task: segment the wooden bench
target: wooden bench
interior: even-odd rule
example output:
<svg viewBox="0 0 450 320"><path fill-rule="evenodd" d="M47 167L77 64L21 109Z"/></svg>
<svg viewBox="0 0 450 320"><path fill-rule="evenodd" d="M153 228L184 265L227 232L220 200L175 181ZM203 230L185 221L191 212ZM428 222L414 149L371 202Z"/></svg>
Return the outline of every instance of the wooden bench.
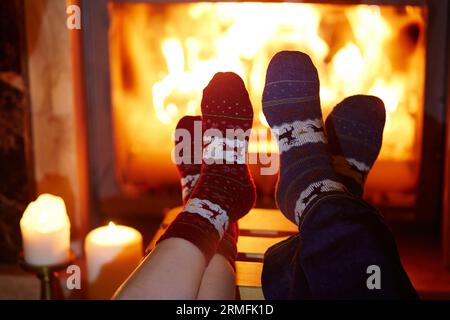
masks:
<svg viewBox="0 0 450 320"><path fill-rule="evenodd" d="M237 245L238 249L238 258L236 262L236 280L241 299L246 300L253 300L264 299L261 288L261 282L262 262L264 254L269 247L285 239L291 235L297 233L297 226L284 217L279 210L254 208L244 217L239 222L239 227L240 231ZM152 240L149 247L153 248L156 242L177 215L181 211L182 207L178 207L168 211L159 228Z"/></svg>

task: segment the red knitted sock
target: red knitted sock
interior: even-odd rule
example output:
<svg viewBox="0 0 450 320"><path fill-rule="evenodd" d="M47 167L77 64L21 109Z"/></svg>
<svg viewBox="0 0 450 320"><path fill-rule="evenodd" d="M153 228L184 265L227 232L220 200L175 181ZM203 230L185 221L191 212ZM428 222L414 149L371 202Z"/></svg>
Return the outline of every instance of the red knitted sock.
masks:
<svg viewBox="0 0 450 320"><path fill-rule="evenodd" d="M226 258L235 271L235 262L237 258L237 242L239 234L239 226L237 220L229 223L230 224L224 236L220 242L218 246L217 253L221 255Z"/></svg>
<svg viewBox="0 0 450 320"><path fill-rule="evenodd" d="M196 130L196 126L199 126L201 132L201 116L185 116L180 119L176 127L175 142L175 158L181 182L183 203L185 204L188 200L200 176L201 167L201 163L198 163L198 158L201 158L201 154L199 155L195 147L195 139L193 139ZM237 257L237 242L239 230L237 222L231 222L224 236L218 246L217 253L225 257L229 262L231 266L235 269L235 261ZM190 136L189 147L185 148L189 145L183 140L188 138Z"/></svg>
<svg viewBox="0 0 450 320"><path fill-rule="evenodd" d="M184 208L162 236L158 242L171 237L185 239L197 246L204 253L207 263L217 251L219 243L229 226L230 221L235 221L246 214L253 206L255 199L255 187L246 162L248 141L253 117L253 112L249 97L242 79L234 73L217 73L204 90L202 102L203 162L199 179Z"/></svg>
<svg viewBox="0 0 450 320"><path fill-rule="evenodd" d="M181 182L183 203L186 204L200 176L201 166L201 159L202 155L198 153L195 147L195 138L194 138L196 126L200 126L200 133L201 131L201 116L185 116L180 119L176 127L175 138L175 152L174 156ZM190 139L188 144L184 139Z"/></svg>

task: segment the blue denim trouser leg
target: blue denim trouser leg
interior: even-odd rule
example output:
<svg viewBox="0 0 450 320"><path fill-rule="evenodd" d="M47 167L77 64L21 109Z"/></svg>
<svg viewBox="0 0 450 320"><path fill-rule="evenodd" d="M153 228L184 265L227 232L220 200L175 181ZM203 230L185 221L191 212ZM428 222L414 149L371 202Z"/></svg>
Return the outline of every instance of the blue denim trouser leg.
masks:
<svg viewBox="0 0 450 320"><path fill-rule="evenodd" d="M305 213L304 219L300 227L300 233L270 248L265 254L262 278L263 291L266 299L417 299L418 297L400 261L395 242L391 232L375 209L362 200L345 195L326 195L314 203ZM379 269L380 289L372 288L374 272L368 269L371 265Z"/></svg>

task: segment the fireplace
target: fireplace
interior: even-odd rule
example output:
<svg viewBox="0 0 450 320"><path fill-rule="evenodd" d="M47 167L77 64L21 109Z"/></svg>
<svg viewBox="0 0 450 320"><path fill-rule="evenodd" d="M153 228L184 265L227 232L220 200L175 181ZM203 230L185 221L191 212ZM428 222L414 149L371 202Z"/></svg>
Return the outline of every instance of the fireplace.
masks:
<svg viewBox="0 0 450 320"><path fill-rule="evenodd" d="M186 114L198 114L202 88L217 70L230 70L240 74L249 90L255 111L254 134L251 138L250 155L256 162L250 166L258 188L257 219L242 221L240 236L240 262L259 263L265 248L254 250L255 245L266 245L296 232L296 227L274 210L274 189L277 178L276 172L262 174L266 159L278 159L277 144L267 135L269 131L261 110L261 96L267 64L273 53L283 49L304 51L311 56L320 73L321 83L321 101L325 117L336 102L353 93L378 94L385 102L388 114L383 150L369 178L365 192L367 200L379 207L394 231L402 259L420 291L433 295L442 292L449 274L439 261L443 256L445 266L450 267L450 127L449 81L450 69L450 3L438 0L323 0L268 2L187 2L148 0L35 0L31 1L17 0L2 2L5 28L1 32L0 47L5 49L1 61L0 164L3 174L0 193L0 262L15 262L21 249L19 220L28 204L41 193L51 193L64 198L71 223L72 247L78 257L83 257L82 245L87 231L108 221L133 226L142 232L146 244L165 229L181 203L181 192L175 168L170 158L172 131L179 118ZM68 4L81 5L81 30L66 30ZM265 227L255 228L261 212L276 212L274 219L262 219ZM278 222L287 224L275 228Z"/></svg>
<svg viewBox="0 0 450 320"><path fill-rule="evenodd" d="M172 145L168 142L180 116L200 114L201 92L215 72L231 70L239 74L246 82L255 111L254 134L249 147L252 153L279 153L275 141L268 142L255 133L269 129L261 109L261 97L264 85L266 67L274 54L283 49L304 51L309 54L317 67L321 81L321 100L325 115L344 97L358 93L377 95L384 100L387 111L387 119L380 157L367 183L367 197L379 203L386 200L393 205L412 206L415 200L421 156L421 131L425 70L425 6L417 6L331 5L295 3L181 3L157 4L111 3L110 8L110 28L109 39L112 100L112 112L115 134L114 147L118 179L122 187L158 187L177 183L176 171L170 160ZM258 176L257 184L269 184L268 180ZM396 172L397 180L386 179L390 172Z"/></svg>
<svg viewBox="0 0 450 320"><path fill-rule="evenodd" d="M198 114L202 89L215 72L229 70L236 72L243 78L249 91L255 112L250 148L251 169L257 185L258 199L253 217L242 220L240 235L240 262L259 263L265 249L254 250L253 245L266 245L298 230L274 208L274 189L277 178L276 171L262 171L278 158L278 151L261 111L261 96L267 64L272 55L279 50L300 50L310 54L321 77L321 101L325 117L338 101L351 94L364 93L380 96L385 102L388 114L383 149L366 185L365 198L379 208L394 231L402 259L418 288L433 297L441 292L449 274L438 260L443 256L446 267L450 267L450 111L449 93L450 87L450 3L438 0L325 0L257 2L215 1L193 2L146 0L55 0L18 0L2 3L7 28L2 29L0 45L5 50L0 69L1 95L0 162L4 174L0 195L1 261L15 262L21 248L19 220L25 208L38 194L51 193L62 197L65 201L72 228L72 247L78 257L83 257L82 246L87 231L100 224L110 221L135 227L141 231L147 243L163 231L179 209L181 193L175 167L170 158L173 129L179 118L186 114ZM66 30L68 4L80 5L82 14L81 30ZM255 228L261 212L277 213L273 219L261 219L265 226ZM277 222L287 224L276 228Z"/></svg>
<svg viewBox="0 0 450 320"><path fill-rule="evenodd" d="M275 52L284 49L299 50L309 53L318 69L321 81L321 99L324 115L339 101L350 94L362 93L377 95L384 100L388 115L381 154L368 179L365 194L369 201L382 208L388 218L436 224L440 215L445 107L445 75L446 51L441 49L445 36L446 10L439 1L363 1L251 2L214 2L130 1L82 1L84 80L91 193L91 211L108 216L121 216L125 212L148 213L149 208L157 213L180 203L178 182L175 167L170 160L171 134L179 118L186 114L198 114L202 88L217 70L230 70L239 73L246 83L255 109L254 129L268 130L261 109L261 96L267 63ZM259 175L258 164L253 167L259 195L259 206L274 207L273 196L276 175ZM277 152L274 141L252 138L249 151L255 153Z"/></svg>

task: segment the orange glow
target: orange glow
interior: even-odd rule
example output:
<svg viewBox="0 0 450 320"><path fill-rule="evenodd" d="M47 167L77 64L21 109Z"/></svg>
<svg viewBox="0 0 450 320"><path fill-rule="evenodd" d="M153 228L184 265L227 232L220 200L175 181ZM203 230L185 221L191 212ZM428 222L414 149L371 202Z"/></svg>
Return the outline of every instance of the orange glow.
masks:
<svg viewBox="0 0 450 320"><path fill-rule="evenodd" d="M300 50L310 55L318 70L321 82L321 100L325 117L333 106L349 94L376 94L386 103L387 121L380 161L400 161L417 165L420 142L419 128L423 101L424 63L424 10L419 7L399 7L356 5L347 6L288 3L254 3L133 4L112 4L110 43L114 114L117 142L118 169L122 181L154 186L176 179L176 170L170 160L171 136L177 122L182 116L200 114L201 91L217 71L234 71L245 80L255 111L254 128L268 127L261 109L261 97L264 85L266 68L272 56L279 50ZM249 147L251 151L277 151L276 143L252 140Z"/></svg>

